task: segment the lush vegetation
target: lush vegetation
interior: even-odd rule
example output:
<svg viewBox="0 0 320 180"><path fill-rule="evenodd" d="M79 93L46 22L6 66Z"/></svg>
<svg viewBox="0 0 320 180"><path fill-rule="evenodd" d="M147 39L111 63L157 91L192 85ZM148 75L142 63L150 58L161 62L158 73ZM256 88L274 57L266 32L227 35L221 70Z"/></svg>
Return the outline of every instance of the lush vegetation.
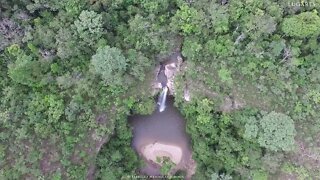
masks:
<svg viewBox="0 0 320 180"><path fill-rule="evenodd" d="M178 46L178 39L182 39L181 51L184 58L184 68L175 79L175 100L187 122L187 130L192 140L193 156L197 163L197 169L194 179L264 179L285 178L319 179L320 97L320 1L312 0L305 6L294 6L293 0L278 1L274 0L218 0L214 1L204 0L191 1L177 0L49 0L0 0L0 174L0 179L84 179L90 175L98 179L118 179L135 174L142 164L130 146L132 135L126 119L133 113L150 114L154 107L151 87L155 66ZM191 102L183 101L184 87L189 87ZM162 169L163 174L167 173L172 164L168 161ZM227 98L232 101L230 108L224 108ZM96 172L92 173L95 166Z"/></svg>

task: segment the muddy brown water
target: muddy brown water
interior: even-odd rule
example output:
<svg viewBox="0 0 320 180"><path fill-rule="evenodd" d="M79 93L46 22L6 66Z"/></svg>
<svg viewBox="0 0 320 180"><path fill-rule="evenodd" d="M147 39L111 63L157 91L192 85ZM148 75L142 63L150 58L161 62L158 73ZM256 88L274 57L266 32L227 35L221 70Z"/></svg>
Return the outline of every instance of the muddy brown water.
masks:
<svg viewBox="0 0 320 180"><path fill-rule="evenodd" d="M174 101L170 96L167 101L167 106L164 112L159 112L157 108L151 115L136 115L129 118L129 123L132 127L133 135L132 146L135 150L146 163L146 167L145 167L140 170L141 174L150 175L160 175L159 166L154 163L146 161L142 156L142 147L149 144L160 143L164 144L177 146L181 148L183 153L181 162L177 165L176 169L182 169L187 170L191 159L191 155L190 140L185 130L186 125L183 117L180 113L178 109L173 105Z"/></svg>

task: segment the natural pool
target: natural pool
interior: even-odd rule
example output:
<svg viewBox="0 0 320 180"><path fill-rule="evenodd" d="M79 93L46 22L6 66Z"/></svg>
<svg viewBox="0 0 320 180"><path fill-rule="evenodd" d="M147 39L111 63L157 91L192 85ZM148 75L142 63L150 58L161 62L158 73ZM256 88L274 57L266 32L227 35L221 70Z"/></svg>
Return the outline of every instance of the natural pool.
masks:
<svg viewBox="0 0 320 180"><path fill-rule="evenodd" d="M177 170L182 170L186 172L186 179L189 179L194 172L195 164L192 158L192 152L190 146L189 138L185 130L186 125L183 117L177 108L173 106L174 100L173 98L169 98L167 102L166 108L162 113L157 109L150 115L136 115L129 118L129 122L133 131L133 137L132 146L139 155L146 162L146 166L140 170L141 174L152 175L160 175L160 165L156 162L157 157L169 157L171 161L177 165L172 169L171 174L174 174Z"/></svg>

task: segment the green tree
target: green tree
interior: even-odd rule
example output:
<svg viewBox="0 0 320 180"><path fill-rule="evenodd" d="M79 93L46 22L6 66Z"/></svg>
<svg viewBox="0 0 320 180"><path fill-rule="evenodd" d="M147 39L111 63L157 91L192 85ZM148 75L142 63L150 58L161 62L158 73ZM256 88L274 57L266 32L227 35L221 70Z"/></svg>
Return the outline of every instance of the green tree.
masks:
<svg viewBox="0 0 320 180"><path fill-rule="evenodd" d="M228 84L232 84L233 81L230 70L229 70L224 67L222 68L218 71L219 78L220 78L222 82L226 82Z"/></svg>
<svg viewBox="0 0 320 180"><path fill-rule="evenodd" d="M136 14L135 16L130 18L128 22L129 27L129 31L125 33L122 29L121 32L125 41L124 46L129 48L133 48L139 51L153 55L156 53L167 54L169 48L175 43L169 42L173 36L169 33L168 27L161 25L166 22L162 22L155 21L153 16L149 16L145 17L140 14Z"/></svg>
<svg viewBox="0 0 320 180"><path fill-rule="evenodd" d="M258 135L258 141L260 145L268 149L275 151L281 150L285 151L289 151L293 150L295 142L294 138L296 134L296 133L293 120L288 116L284 114L275 112L271 112L265 116L260 120L260 131Z"/></svg>
<svg viewBox="0 0 320 180"><path fill-rule="evenodd" d="M133 49L129 49L127 55L129 70L129 74L133 75L133 76L141 81L143 81L145 78L146 70L147 70L151 67L152 63L150 59L146 57L140 52L137 51Z"/></svg>
<svg viewBox="0 0 320 180"><path fill-rule="evenodd" d="M17 83L30 86L41 86L40 82L43 77L43 71L47 69L40 63L41 62L35 60L20 49L18 46L13 45L8 48L9 53L13 54L14 63L8 65L8 74L11 79Z"/></svg>
<svg viewBox="0 0 320 180"><path fill-rule="evenodd" d="M223 174L225 173L221 174L213 173L211 176L211 180L232 180L232 176L231 176L227 174Z"/></svg>
<svg viewBox="0 0 320 180"><path fill-rule="evenodd" d="M77 39L73 34L72 29L69 27L61 27L57 32L55 39L56 39L57 47L57 56L62 59L66 59L77 54L80 54L80 51L78 45Z"/></svg>
<svg viewBox="0 0 320 180"><path fill-rule="evenodd" d="M186 38L186 39L183 44L182 50L182 54L187 58L192 61L199 60L201 56L200 55L202 48L202 46L196 39L192 38Z"/></svg>
<svg viewBox="0 0 320 180"><path fill-rule="evenodd" d="M25 115L27 115L29 123L31 124L35 131L38 136L42 137L46 137L50 134L56 129L60 129L60 125L59 121L61 117L64 113L64 107L63 100L59 96L51 94L45 95L38 93L37 93L32 96L32 100L28 103L28 107L26 110ZM57 127L53 129L54 126Z"/></svg>
<svg viewBox="0 0 320 180"><path fill-rule="evenodd" d="M234 51L234 46L232 41L230 37L228 36L218 36L216 39L210 40L205 44L205 48L209 57L227 57L231 55Z"/></svg>
<svg viewBox="0 0 320 180"><path fill-rule="evenodd" d="M185 35L194 34L200 34L202 29L203 24L202 24L205 19L204 17L204 13L203 11L199 11L196 9L185 4L180 7L180 8L172 18L171 27L176 31Z"/></svg>
<svg viewBox="0 0 320 180"><path fill-rule="evenodd" d="M6 58L0 56L0 78L1 76L0 85L0 94L2 90L5 86L8 80L7 71L7 65Z"/></svg>
<svg viewBox="0 0 320 180"><path fill-rule="evenodd" d="M135 103L133 106L134 113L144 115L148 115L153 114L151 113L155 110L155 106L154 99L152 98L145 98L140 101Z"/></svg>
<svg viewBox="0 0 320 180"><path fill-rule="evenodd" d="M158 1L156 0L140 0L142 1L141 3L143 7L148 13L153 14L158 14L158 13L167 9L169 5L169 1L167 0Z"/></svg>
<svg viewBox="0 0 320 180"><path fill-rule="evenodd" d="M60 7L61 9L61 2L59 1L54 0L50 1L42 0L33 0L25 7L32 13L33 13L38 10L40 10L47 9L53 11L57 11Z"/></svg>
<svg viewBox="0 0 320 180"><path fill-rule="evenodd" d="M259 128L257 124L257 122L256 118L251 116L252 117L249 117L245 125L245 129L244 138L249 139L255 139L257 137Z"/></svg>
<svg viewBox="0 0 320 180"><path fill-rule="evenodd" d="M211 3L208 9L208 13L210 14L209 18L213 28L216 33L223 33L228 31L229 29L229 16L228 9L224 6L217 5L216 3Z"/></svg>
<svg viewBox="0 0 320 180"><path fill-rule="evenodd" d="M317 14L316 12L304 12L297 15L293 15L292 17L285 18L282 25L282 30L286 35L296 37L303 38L312 36L316 36L320 34L320 18Z"/></svg>
<svg viewBox="0 0 320 180"><path fill-rule="evenodd" d="M66 11L72 15L76 15L80 13L80 12L84 7L86 3L86 1L80 0L62 0L62 2L61 2L65 8Z"/></svg>
<svg viewBox="0 0 320 180"><path fill-rule="evenodd" d="M171 170L175 165L171 160L169 157L157 157L156 161L159 163L161 163L160 173L163 175L169 175L169 174Z"/></svg>
<svg viewBox="0 0 320 180"><path fill-rule="evenodd" d="M93 11L83 10L79 16L79 20L78 18L74 23L75 26L80 37L81 38L90 45L92 45L97 42L96 41L100 39L103 34L102 21L102 15L97 13Z"/></svg>
<svg viewBox="0 0 320 180"><path fill-rule="evenodd" d="M254 39L258 39L261 38L262 35L269 35L273 33L276 29L276 25L277 25L275 20L273 17L266 15L259 15L255 16L250 16L250 18L246 24L245 24L248 35Z"/></svg>
<svg viewBox="0 0 320 180"><path fill-rule="evenodd" d="M127 60L119 49L114 47L106 46L101 46L103 47L99 47L95 55L92 56L91 61L91 65L93 66L93 70L95 74L101 75L102 79L104 79L108 85L121 85L123 82L125 77L123 77L127 68Z"/></svg>
<svg viewBox="0 0 320 180"><path fill-rule="evenodd" d="M207 99L202 99L200 102L199 100L197 105L198 105L196 110L198 114L197 118L196 119L198 123L204 125L208 124L213 120L211 115L210 114L210 113L213 109L213 102Z"/></svg>

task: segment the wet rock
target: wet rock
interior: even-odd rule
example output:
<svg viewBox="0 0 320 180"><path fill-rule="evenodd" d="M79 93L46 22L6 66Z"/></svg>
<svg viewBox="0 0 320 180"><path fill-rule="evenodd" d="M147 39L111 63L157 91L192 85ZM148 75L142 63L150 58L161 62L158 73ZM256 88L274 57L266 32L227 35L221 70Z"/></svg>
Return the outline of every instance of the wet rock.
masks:
<svg viewBox="0 0 320 180"><path fill-rule="evenodd" d="M176 74L181 71L181 65L183 61L182 57L179 54L174 61L165 65L165 74L167 77L167 86L169 90L169 94L171 95L175 95L174 79Z"/></svg>
<svg viewBox="0 0 320 180"><path fill-rule="evenodd" d="M161 65L160 70L158 74L157 79L161 84L161 85L163 89L166 85L167 87L167 77L165 73L165 66Z"/></svg>

